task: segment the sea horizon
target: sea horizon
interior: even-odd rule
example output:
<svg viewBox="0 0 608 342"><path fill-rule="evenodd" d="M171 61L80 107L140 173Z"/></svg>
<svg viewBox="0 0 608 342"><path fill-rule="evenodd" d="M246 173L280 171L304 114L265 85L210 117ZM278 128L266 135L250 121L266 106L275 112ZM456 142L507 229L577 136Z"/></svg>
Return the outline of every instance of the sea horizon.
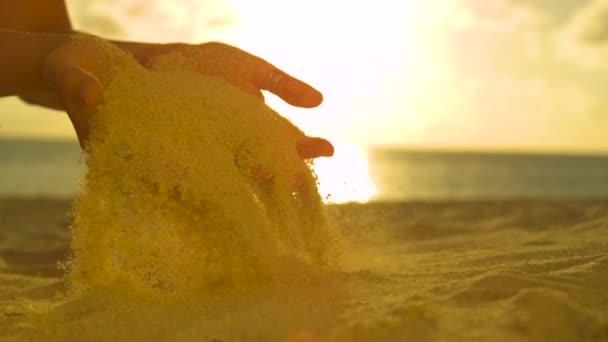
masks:
<svg viewBox="0 0 608 342"><path fill-rule="evenodd" d="M608 154L595 151L554 151L463 148L464 149L414 146L395 146L381 145L369 147L363 154L363 163L356 172L366 173L366 186L375 189L366 196L361 196L363 184L350 183L349 175L334 174L332 182L339 183L336 189L342 193L329 196L328 202L379 201L454 200L544 198L599 198L608 197ZM15 137L0 137L0 197L50 197L67 198L76 196L80 190L80 181L85 170L83 155L77 140ZM322 188L324 178L320 173Z"/></svg>
<svg viewBox="0 0 608 342"><path fill-rule="evenodd" d="M547 155L580 156L608 157L608 150L604 150L600 149L596 150L571 147L560 148L556 147L523 146L491 145L484 146L476 145L450 145L444 144L440 145L426 144L391 144L375 143L373 144L350 144L362 150L373 151L392 151L430 153L479 154L518 155ZM26 136L8 135L6 136L0 136L0 142L6 141L25 142L25 141L36 142L65 143L78 145L78 141L76 137L56 136Z"/></svg>

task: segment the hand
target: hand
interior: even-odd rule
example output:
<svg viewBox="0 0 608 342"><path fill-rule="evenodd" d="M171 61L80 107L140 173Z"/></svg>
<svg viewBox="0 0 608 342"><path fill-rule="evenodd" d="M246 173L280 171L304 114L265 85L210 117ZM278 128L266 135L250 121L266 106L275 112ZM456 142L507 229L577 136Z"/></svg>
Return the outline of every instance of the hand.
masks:
<svg viewBox="0 0 608 342"><path fill-rule="evenodd" d="M150 67L162 62L162 57L170 52L185 54L193 54L198 58L183 58L190 63L174 67L185 68L207 75L223 78L245 91L264 99L260 90L265 89L276 94L292 105L304 107L314 107L322 102L322 94L305 83L294 78L281 71L262 59L231 46L218 43L210 43L194 46L182 44L159 45L120 43L119 47L133 53L143 65ZM99 38L82 35L76 40L71 40L54 50L45 60L43 74L45 79L54 92L21 95L25 101L54 108L62 108L66 110L76 131L80 144L84 148L90 132L89 119L96 108L103 100L103 89L108 83L111 75L107 69L111 62L102 52L115 46ZM322 138L307 137L297 142L296 148L300 156L305 159L333 155L334 149L330 142ZM135 52L132 47L138 47Z"/></svg>
<svg viewBox="0 0 608 342"><path fill-rule="evenodd" d="M84 148L90 133L89 119L103 100L103 89L109 83L111 74L108 68L111 64L110 57L102 52L117 48L101 39L91 36L80 35L82 36L72 37L56 48L45 58L42 68L42 75L44 80L49 86L51 91L32 95L35 101L42 99L48 104L58 107L62 107L67 113L73 125L78 137L80 145Z"/></svg>
<svg viewBox="0 0 608 342"><path fill-rule="evenodd" d="M176 44L160 45L131 45L131 48L136 47L134 53L141 63L150 68L162 65L166 68L173 67L191 70L206 75L222 78L243 90L263 100L262 90L266 90L278 96L291 105L307 108L316 107L324 100L321 93L309 85L287 74L263 59L232 46L220 43L213 42L197 45ZM333 155L334 149L330 142L322 138L307 137L297 142L297 150L300 156L305 159ZM177 55L183 58L163 58L168 55ZM182 60L181 64L176 65L176 60Z"/></svg>
<svg viewBox="0 0 608 342"><path fill-rule="evenodd" d="M44 60L42 68L42 76L52 91L33 95L35 101L43 100L48 104L65 109L76 131L80 144L84 148L90 133L89 119L103 100L103 89L109 83L111 74L109 68L111 61L109 56L103 53L109 49L119 49L97 37L81 35L77 37L72 37L52 51Z"/></svg>

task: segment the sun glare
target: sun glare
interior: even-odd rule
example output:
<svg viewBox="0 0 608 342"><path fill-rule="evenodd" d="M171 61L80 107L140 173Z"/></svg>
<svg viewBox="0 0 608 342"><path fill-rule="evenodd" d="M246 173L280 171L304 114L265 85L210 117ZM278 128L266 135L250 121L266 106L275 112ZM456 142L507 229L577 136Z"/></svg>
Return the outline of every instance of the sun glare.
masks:
<svg viewBox="0 0 608 342"><path fill-rule="evenodd" d="M323 106L305 112L291 108L275 98L268 96L267 103L299 126L309 134L328 138L334 143L336 150L335 157L315 160L315 170L320 180L320 191L327 202L367 201L375 194L375 188L368 175L368 164L365 154L354 146L364 146L375 141L370 135L371 126L382 127L381 122L386 122L389 115L399 112L400 103L393 94L409 92L402 83L396 91L396 86L388 81L396 79L395 70L402 67L405 54L403 42L405 35L405 23L412 24L417 18L406 18L408 2L381 0L377 2L340 2L317 0L302 2L271 0L252 1L246 0L231 0L239 22L235 28L235 44L274 63L288 72L312 84L325 94ZM400 136L404 133L389 125L385 125L390 132L374 129L375 133L385 136Z"/></svg>
<svg viewBox="0 0 608 342"><path fill-rule="evenodd" d="M323 158L315 160L314 170L318 177L319 183L319 192L323 197L325 202L336 203L353 202L367 202L376 194L376 188L369 175L369 167L366 155L358 148L353 145L340 143L334 143L335 149L335 155L331 158Z"/></svg>
<svg viewBox="0 0 608 342"><path fill-rule="evenodd" d="M317 0L302 2L271 0L252 1L246 0L231 0L239 23L235 27L235 39L234 44L263 57L292 74L312 84L325 94L324 104L309 114L303 114L269 97L270 105L302 127L305 131L359 144L366 143L368 137L362 129L371 121L379 121L384 114L397 112L398 101L387 94L395 92L387 80L394 77L395 70L403 64L405 52L402 44L404 33L403 18L407 12L400 1L381 0L376 3L368 2L340 2ZM409 92L401 84L400 91ZM369 108L375 108L371 114Z"/></svg>

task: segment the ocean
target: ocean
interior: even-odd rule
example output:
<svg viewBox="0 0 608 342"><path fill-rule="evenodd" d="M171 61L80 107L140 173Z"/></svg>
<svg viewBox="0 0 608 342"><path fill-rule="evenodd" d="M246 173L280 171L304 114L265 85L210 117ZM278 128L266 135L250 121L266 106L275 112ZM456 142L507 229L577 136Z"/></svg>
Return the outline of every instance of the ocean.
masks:
<svg viewBox="0 0 608 342"><path fill-rule="evenodd" d="M0 139L0 196L47 197L72 197L78 192L80 179L85 169L79 146L76 142L66 141L44 140Z"/></svg>
<svg viewBox="0 0 608 342"><path fill-rule="evenodd" d="M367 151L368 176L376 190L370 197L370 201L453 200L492 199L561 198L595 198L608 196L608 156L592 155L526 154L416 151L391 148L376 148ZM0 139L0 196L41 197L74 197L79 190L80 179L85 169L84 161L77 143L68 141L11 139Z"/></svg>

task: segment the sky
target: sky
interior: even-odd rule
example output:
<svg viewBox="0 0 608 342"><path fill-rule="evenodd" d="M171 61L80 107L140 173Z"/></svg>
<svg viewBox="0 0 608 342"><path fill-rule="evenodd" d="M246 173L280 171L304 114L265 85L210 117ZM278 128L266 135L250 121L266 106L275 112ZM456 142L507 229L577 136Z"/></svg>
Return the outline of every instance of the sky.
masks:
<svg viewBox="0 0 608 342"><path fill-rule="evenodd" d="M232 44L265 58L286 71L318 87L325 95L324 105L315 109L295 109L283 104L271 95L267 96L268 103L312 135L327 137L331 140L360 146L381 145L401 145L410 147L572 151L608 151L608 93L608 0L334 0L256 0L71 0L68 4L75 28L111 38L148 41L183 41L193 43L217 40ZM0 104L0 136L75 138L66 115L20 104L16 99L1 99Z"/></svg>

